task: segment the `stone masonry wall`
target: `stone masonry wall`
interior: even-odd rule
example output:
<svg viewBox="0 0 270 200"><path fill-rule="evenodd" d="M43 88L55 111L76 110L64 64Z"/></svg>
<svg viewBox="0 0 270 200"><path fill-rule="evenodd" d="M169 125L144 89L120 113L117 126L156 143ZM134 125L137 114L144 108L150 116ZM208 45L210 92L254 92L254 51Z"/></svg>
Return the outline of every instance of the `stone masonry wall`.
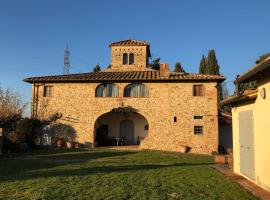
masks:
<svg viewBox="0 0 270 200"><path fill-rule="evenodd" d="M146 70L147 64L147 46L112 46L111 49L111 67L109 70L113 71L115 70L120 71L118 70L125 71L133 71ZM125 53L129 54L132 53L134 54L134 64L130 65L123 65L123 54Z"/></svg>
<svg viewBox="0 0 270 200"><path fill-rule="evenodd" d="M185 144L191 147L191 152L202 153L210 153L217 150L218 136L218 124L217 95L216 82L201 83L205 88L205 96L200 97L192 95L192 90L194 83L145 83L149 91L149 96L144 98L123 98L124 87L131 83L115 83L119 88L119 97L115 98L111 97L104 98L100 97L95 97L95 89L101 83L63 83L45 84L53 86L53 95L50 97L43 97L43 93L44 85L39 86L38 111L38 116L42 118L46 117L58 111L64 115L58 122L72 127L76 132L78 142L92 146L94 141L94 125L97 118L103 114L108 112L112 109L121 106L131 106L147 119L149 124L149 134L143 141L139 147L143 149L150 149L172 151L179 151L180 144ZM203 125L203 135L194 135L194 125ZM193 115L202 115L204 119L195 120ZM177 117L177 122L174 122L174 117Z"/></svg>

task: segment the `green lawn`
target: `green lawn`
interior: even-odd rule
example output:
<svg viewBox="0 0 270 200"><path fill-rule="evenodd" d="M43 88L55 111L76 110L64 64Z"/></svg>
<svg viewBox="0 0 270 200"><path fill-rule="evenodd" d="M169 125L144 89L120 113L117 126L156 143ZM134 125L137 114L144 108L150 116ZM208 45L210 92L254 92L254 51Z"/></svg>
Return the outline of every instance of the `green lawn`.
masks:
<svg viewBox="0 0 270 200"><path fill-rule="evenodd" d="M226 200L235 199L239 200L256 199L235 183L233 183L218 172L208 166L208 164L213 162L212 157L199 155L186 155L174 153L143 151L138 152L134 151L120 151L104 149L88 150L74 150L56 149L54 150L39 150L32 153L25 154L12 158L0 158L0 199L63 199L112 199L116 200L121 199L200 199L222 199Z"/></svg>

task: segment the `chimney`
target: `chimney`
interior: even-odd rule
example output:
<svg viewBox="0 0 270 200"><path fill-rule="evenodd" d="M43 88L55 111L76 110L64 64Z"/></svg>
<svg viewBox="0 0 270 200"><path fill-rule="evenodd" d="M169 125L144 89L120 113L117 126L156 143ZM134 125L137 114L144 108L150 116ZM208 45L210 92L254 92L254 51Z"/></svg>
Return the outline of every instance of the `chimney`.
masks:
<svg viewBox="0 0 270 200"><path fill-rule="evenodd" d="M160 70L159 71L160 77L164 78L168 78L170 74L169 64L167 63L160 63Z"/></svg>

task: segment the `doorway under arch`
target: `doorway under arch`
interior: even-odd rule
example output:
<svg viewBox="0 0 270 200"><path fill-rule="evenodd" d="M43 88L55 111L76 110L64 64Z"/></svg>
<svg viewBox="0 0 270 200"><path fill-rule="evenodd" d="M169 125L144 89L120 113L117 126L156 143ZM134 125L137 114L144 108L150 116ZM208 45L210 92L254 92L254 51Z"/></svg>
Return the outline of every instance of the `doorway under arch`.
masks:
<svg viewBox="0 0 270 200"><path fill-rule="evenodd" d="M134 144L134 124L132 120L128 119L125 119L120 122L120 138L126 138L126 143L127 145L131 145Z"/></svg>
<svg viewBox="0 0 270 200"><path fill-rule="evenodd" d="M104 114L97 118L95 123L94 130L94 142L95 146L105 146L128 145L137 145L148 135L149 127L147 119L142 115L138 113L131 113L127 114L121 113L109 112Z"/></svg>

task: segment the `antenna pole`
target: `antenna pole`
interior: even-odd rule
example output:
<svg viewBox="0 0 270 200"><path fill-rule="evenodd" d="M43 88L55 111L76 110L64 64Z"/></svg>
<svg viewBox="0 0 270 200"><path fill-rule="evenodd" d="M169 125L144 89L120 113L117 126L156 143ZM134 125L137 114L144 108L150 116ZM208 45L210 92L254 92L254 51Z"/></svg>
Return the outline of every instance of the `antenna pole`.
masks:
<svg viewBox="0 0 270 200"><path fill-rule="evenodd" d="M68 46L67 44L65 51L64 57L64 61L63 74L69 74L70 62L69 60L70 52L68 48Z"/></svg>

